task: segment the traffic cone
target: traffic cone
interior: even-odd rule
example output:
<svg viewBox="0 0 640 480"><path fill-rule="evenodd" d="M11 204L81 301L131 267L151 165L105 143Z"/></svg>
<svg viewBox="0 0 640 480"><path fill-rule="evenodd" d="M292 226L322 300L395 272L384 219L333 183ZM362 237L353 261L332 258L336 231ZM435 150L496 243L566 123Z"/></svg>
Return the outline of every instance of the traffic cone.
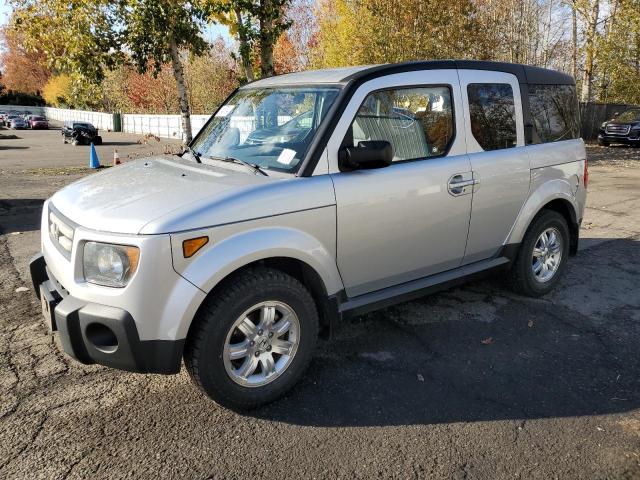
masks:
<svg viewBox="0 0 640 480"><path fill-rule="evenodd" d="M113 162L113 166L120 165L121 163L118 151L115 149L114 148Z"/></svg>
<svg viewBox="0 0 640 480"><path fill-rule="evenodd" d="M100 163L93 143L91 143L90 148L90 158L89 167L93 169L97 169L100 168Z"/></svg>

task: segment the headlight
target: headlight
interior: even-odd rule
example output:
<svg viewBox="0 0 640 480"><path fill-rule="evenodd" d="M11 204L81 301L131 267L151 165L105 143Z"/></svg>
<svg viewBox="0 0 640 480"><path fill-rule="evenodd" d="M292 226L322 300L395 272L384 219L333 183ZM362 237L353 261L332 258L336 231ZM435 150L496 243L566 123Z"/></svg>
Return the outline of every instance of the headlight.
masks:
<svg viewBox="0 0 640 480"><path fill-rule="evenodd" d="M606 122L604 122L601 124L601 128L604 129L606 126L608 122L604 121Z"/></svg>
<svg viewBox="0 0 640 480"><path fill-rule="evenodd" d="M125 287L137 269L139 257L139 250L137 247L121 245L115 245L93 242L88 242L84 244L83 261L84 277L87 282L110 287Z"/></svg>

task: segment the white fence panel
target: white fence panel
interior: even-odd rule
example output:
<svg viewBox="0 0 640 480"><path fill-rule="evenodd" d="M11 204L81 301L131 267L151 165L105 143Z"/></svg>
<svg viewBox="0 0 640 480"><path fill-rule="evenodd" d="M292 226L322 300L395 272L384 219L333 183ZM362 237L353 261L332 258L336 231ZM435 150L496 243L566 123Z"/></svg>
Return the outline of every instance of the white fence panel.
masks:
<svg viewBox="0 0 640 480"><path fill-rule="evenodd" d="M97 128L101 130L113 130L113 115L109 113L67 109L62 109L50 107L44 107L44 113L48 119L63 121L81 121L92 123Z"/></svg>
<svg viewBox="0 0 640 480"><path fill-rule="evenodd" d="M181 124L181 115L157 115L135 114L122 114L122 132L138 134L152 134L160 137L176 139L183 139L183 134ZM206 122L210 116L208 115L192 115L191 118L193 136L195 136Z"/></svg>
<svg viewBox="0 0 640 480"><path fill-rule="evenodd" d="M140 135L151 134L161 137L179 140L183 138L180 115L122 114L122 131ZM35 114L43 115L52 120L65 121L83 121L91 123L101 130L113 130L113 114L109 113L47 107L41 107L6 105L0 105L0 110L5 111L13 110L20 111L30 111ZM192 133L194 137L209 119L211 115L191 115ZM250 130L250 124L243 127Z"/></svg>

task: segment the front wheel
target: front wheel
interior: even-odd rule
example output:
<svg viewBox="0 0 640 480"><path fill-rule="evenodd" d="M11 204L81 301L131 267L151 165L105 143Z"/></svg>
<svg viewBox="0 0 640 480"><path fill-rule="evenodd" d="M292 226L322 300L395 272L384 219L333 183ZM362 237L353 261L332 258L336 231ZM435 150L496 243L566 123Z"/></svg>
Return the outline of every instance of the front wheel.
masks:
<svg viewBox="0 0 640 480"><path fill-rule="evenodd" d="M598 139L598 145L600 146L609 147L610 145L610 143L601 139Z"/></svg>
<svg viewBox="0 0 640 480"><path fill-rule="evenodd" d="M569 251L570 238L568 225L564 217L555 211L543 210L533 221L526 233L515 261L511 269L510 275L511 285L516 292L536 298L550 292L559 280L566 267Z"/></svg>
<svg viewBox="0 0 640 480"><path fill-rule="evenodd" d="M221 405L236 410L251 409L270 402L282 396L299 381L311 360L318 334L318 315L315 303L307 289L296 279L278 270L263 268L249 269L236 275L208 299L196 316L185 346L185 364L193 380L207 395Z"/></svg>

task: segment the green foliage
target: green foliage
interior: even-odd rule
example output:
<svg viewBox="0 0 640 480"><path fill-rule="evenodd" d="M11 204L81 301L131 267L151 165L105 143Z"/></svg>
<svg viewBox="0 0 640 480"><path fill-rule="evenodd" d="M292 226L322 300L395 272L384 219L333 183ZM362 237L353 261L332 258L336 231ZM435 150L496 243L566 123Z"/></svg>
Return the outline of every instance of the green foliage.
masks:
<svg viewBox="0 0 640 480"><path fill-rule="evenodd" d="M51 69L67 73L76 72L90 80L98 81L102 79L105 67L111 68L123 60L124 54L119 47L121 33L114 26L119 24L117 3L106 0L10 0L13 11L10 28L23 33L25 45L30 49L44 54Z"/></svg>
<svg viewBox="0 0 640 480"><path fill-rule="evenodd" d="M132 60L140 73L146 72L149 66L153 66L154 72L159 72L163 64L171 61L170 40L174 41L178 49L184 49L195 55L199 55L207 49L207 43L200 34L205 21L210 15L210 6L205 2L193 2L166 0L123 0L120 11L121 22L124 26L121 35L122 44L130 51Z"/></svg>
<svg viewBox="0 0 640 480"><path fill-rule="evenodd" d="M239 52L245 75L249 81L253 79L253 62L255 58L255 47L259 50L260 73L264 78L275 74L273 54L274 47L282 34L291 26L291 22L286 15L286 8L291 4L291 0L209 0L211 8L210 14L213 19L229 26L231 34L237 37L239 44Z"/></svg>

